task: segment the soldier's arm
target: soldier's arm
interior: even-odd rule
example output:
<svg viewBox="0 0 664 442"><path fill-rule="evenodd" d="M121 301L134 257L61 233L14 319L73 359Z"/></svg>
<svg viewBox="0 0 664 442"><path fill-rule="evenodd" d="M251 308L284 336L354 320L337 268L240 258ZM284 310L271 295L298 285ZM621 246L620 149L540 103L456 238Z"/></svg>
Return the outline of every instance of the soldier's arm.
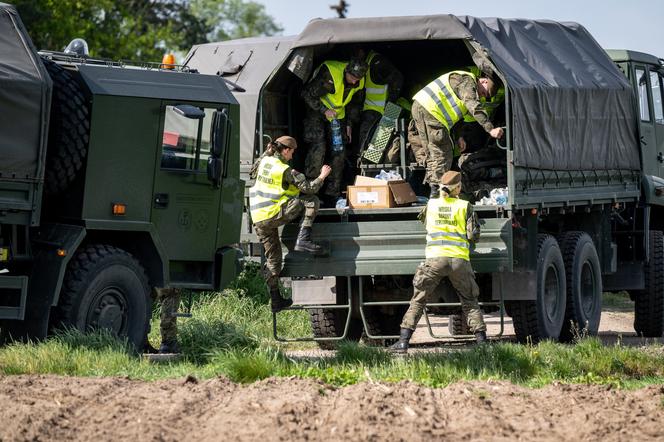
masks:
<svg viewBox="0 0 664 442"><path fill-rule="evenodd" d="M476 213L474 212L472 204L468 203L467 216L467 227L466 225L468 241L477 242L480 237L480 227L478 218Z"/></svg>
<svg viewBox="0 0 664 442"><path fill-rule="evenodd" d="M403 74L386 58L380 55L376 55L372 60L371 67L371 71L372 79L378 84L387 84L388 88L388 101L395 102L399 97L404 79Z"/></svg>
<svg viewBox="0 0 664 442"><path fill-rule="evenodd" d="M323 114L324 114L327 109L322 103L320 98L329 93L334 93L334 83L327 67L323 65L309 82L304 85L301 95L305 102L310 108Z"/></svg>
<svg viewBox="0 0 664 442"><path fill-rule="evenodd" d="M489 118L480 100L477 90L476 82L469 75L460 75L459 77L458 85L453 90L464 103L470 115L483 127L486 132L490 132L494 127Z"/></svg>
<svg viewBox="0 0 664 442"><path fill-rule="evenodd" d="M261 160L266 156L267 150L267 148L255 161L252 166L250 170L249 175L251 179L256 179L257 173L258 175L258 170Z"/></svg>
<svg viewBox="0 0 664 442"><path fill-rule="evenodd" d="M363 89L354 94L351 100L346 107L345 112L347 121L352 124L359 122L361 114L365 99L365 90Z"/></svg>
<svg viewBox="0 0 664 442"><path fill-rule="evenodd" d="M309 194L316 194L320 189L324 181L323 179L316 178L312 180L307 180L305 175L292 168L288 168L284 175L283 183L291 184L297 187L302 193Z"/></svg>

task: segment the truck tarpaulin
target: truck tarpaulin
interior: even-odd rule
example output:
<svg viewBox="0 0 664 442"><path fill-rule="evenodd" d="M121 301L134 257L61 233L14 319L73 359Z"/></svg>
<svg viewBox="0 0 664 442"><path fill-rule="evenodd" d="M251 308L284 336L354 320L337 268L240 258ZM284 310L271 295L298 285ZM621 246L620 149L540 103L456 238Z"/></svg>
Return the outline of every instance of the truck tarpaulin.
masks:
<svg viewBox="0 0 664 442"><path fill-rule="evenodd" d="M36 52L15 8L9 4L0 3L0 79L0 143L0 150L4 153L0 169L0 180L43 180L43 158L45 151L47 125L50 102L51 81Z"/></svg>
<svg viewBox="0 0 664 442"><path fill-rule="evenodd" d="M486 51L508 84L511 118L510 126L515 166L556 170L639 169L639 160L634 95L626 79L591 35L580 24L533 20L462 17L447 15L321 20L312 20L294 42L293 49L332 44L457 39L478 42Z"/></svg>

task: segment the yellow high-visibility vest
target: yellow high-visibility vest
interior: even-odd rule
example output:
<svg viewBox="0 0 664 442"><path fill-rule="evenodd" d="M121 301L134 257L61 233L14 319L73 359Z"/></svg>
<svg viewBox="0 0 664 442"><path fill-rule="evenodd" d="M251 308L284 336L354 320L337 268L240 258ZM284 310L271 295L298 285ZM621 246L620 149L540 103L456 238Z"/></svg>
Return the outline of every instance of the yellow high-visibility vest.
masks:
<svg viewBox="0 0 664 442"><path fill-rule="evenodd" d="M349 103L356 92L364 88L365 81L364 78L360 79L357 86L351 89L344 100L344 83L345 69L348 63L339 61L334 61L330 60L324 62L318 67L314 73L315 78L321 66L325 65L331 74L335 89L334 93L329 93L321 97L321 101L326 108L335 110L337 113L336 119L342 119L345 117L345 106ZM331 121L332 117L327 119Z"/></svg>
<svg viewBox="0 0 664 442"><path fill-rule="evenodd" d="M470 244L467 236L466 223L469 202L457 198L441 197L428 200L426 216L427 243L425 251L426 258L446 257L470 260Z"/></svg>
<svg viewBox="0 0 664 442"><path fill-rule="evenodd" d="M452 71L441 76L430 83L417 93L413 98L416 101L421 105L449 130L467 114L467 109L464 103L454 92L449 82L449 75L454 74L469 75L475 80L477 79L472 73L464 71Z"/></svg>
<svg viewBox="0 0 664 442"><path fill-rule="evenodd" d="M368 110L372 110L378 112L383 116L388 94L388 84L378 84L373 81L371 75L371 63L373 59L377 54L375 51L370 51L366 61L369 67L365 76L365 100L363 108L363 111Z"/></svg>
<svg viewBox="0 0 664 442"><path fill-rule="evenodd" d="M296 186L289 184L287 189L283 189L283 174L290 166L274 156L265 156L260 162L255 183L250 189L250 212L252 220L255 223L272 218L278 214L282 205L290 199L299 195L300 191Z"/></svg>
<svg viewBox="0 0 664 442"><path fill-rule="evenodd" d="M494 95L488 100L484 97L480 97L480 101L482 104L484 109L489 117L492 117L498 107L504 102L505 96L505 91L504 87L499 87ZM472 114L468 113L464 117L464 122L474 122L476 121Z"/></svg>

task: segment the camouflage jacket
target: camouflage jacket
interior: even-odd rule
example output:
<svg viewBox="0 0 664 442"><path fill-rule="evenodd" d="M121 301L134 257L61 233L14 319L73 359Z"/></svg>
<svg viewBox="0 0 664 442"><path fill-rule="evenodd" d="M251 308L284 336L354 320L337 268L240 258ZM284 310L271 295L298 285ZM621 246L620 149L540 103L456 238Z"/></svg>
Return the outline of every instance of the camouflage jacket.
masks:
<svg viewBox="0 0 664 442"><path fill-rule="evenodd" d="M484 128L486 132L490 132L494 127L489 118L480 100L477 89L477 83L469 75L455 74L450 74L449 81L451 86L455 94L464 102L469 114L473 116L478 123Z"/></svg>

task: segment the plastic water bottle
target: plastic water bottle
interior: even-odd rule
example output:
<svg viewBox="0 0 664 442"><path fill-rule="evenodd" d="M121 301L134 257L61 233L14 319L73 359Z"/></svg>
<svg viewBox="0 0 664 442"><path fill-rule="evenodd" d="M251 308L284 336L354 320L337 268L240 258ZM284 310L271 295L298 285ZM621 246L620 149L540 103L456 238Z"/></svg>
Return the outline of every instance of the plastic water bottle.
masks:
<svg viewBox="0 0 664 442"><path fill-rule="evenodd" d="M338 153L343 152L344 148L342 137L341 129L341 125L338 119L334 118L331 122L332 148L332 153Z"/></svg>

